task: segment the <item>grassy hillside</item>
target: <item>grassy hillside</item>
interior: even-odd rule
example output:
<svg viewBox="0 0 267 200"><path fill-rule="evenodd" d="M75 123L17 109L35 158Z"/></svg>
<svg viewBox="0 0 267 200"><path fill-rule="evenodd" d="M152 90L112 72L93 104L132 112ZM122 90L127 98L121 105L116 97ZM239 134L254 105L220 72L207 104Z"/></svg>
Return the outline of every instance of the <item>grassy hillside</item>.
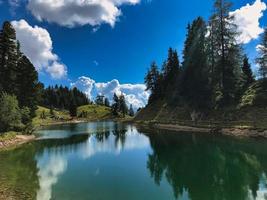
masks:
<svg viewBox="0 0 267 200"><path fill-rule="evenodd" d="M50 110L50 109L44 107L38 106L38 108L36 112L36 116L33 120L33 124L34 126L45 125L50 124L56 122L66 121L70 120L69 112L64 110L65 111L59 110L54 110L54 115L51 115ZM43 114L46 117L42 117Z"/></svg>
<svg viewBox="0 0 267 200"><path fill-rule="evenodd" d="M267 129L267 82L257 81L246 91L241 99L240 104L235 107L230 107L218 110L213 110L205 112L202 117L197 124L193 123L190 114L192 111L192 109L185 107L169 105L163 100L161 100L149 105L145 108L140 111L135 118L135 121L150 123L163 123L185 125L191 126L208 127L212 126L227 127L246 127L263 129Z"/></svg>
<svg viewBox="0 0 267 200"><path fill-rule="evenodd" d="M82 106L77 109L77 114L78 118L86 119L87 120L100 120L109 119L113 118L113 117L112 113L111 108L105 106L95 105L84 105L86 106Z"/></svg>
<svg viewBox="0 0 267 200"><path fill-rule="evenodd" d="M114 116L112 113L112 112L111 108L104 106L99 105L95 105L91 104L93 105L87 105L79 107L77 111L77 115L79 119L82 119L90 121L99 120L115 119L118 120L124 120L133 119L127 115L124 118L122 114L119 114L119 116Z"/></svg>
<svg viewBox="0 0 267 200"><path fill-rule="evenodd" d="M112 111L111 108L105 106L95 105L84 105L86 106L81 106L77 108L77 116L76 120L93 121L98 120L117 119L121 119L126 120L130 118L128 115L124 119L122 115L115 117L112 115ZM69 112L66 110L59 110L55 109L53 116L50 112L50 109L44 107L38 106L38 108L36 112L36 116L33 120L33 124L34 126L47 125L55 123L68 122L74 120L69 116Z"/></svg>

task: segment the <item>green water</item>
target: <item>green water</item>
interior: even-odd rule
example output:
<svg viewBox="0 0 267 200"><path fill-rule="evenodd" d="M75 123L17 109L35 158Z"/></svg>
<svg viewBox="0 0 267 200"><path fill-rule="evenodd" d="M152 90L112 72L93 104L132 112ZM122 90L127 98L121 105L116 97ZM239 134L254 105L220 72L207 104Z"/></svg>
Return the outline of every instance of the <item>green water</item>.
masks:
<svg viewBox="0 0 267 200"><path fill-rule="evenodd" d="M238 200L255 199L260 200L267 199L267 142L263 140L243 139L238 139L215 136L207 136L199 134L186 134L155 130L142 130L131 125L109 122L99 122L95 123L84 123L73 125L52 126L44 130L39 131L39 140L22 146L17 149L6 152L0 152L0 197L5 195L11 199L64 200L166 200L172 199L193 200Z"/></svg>

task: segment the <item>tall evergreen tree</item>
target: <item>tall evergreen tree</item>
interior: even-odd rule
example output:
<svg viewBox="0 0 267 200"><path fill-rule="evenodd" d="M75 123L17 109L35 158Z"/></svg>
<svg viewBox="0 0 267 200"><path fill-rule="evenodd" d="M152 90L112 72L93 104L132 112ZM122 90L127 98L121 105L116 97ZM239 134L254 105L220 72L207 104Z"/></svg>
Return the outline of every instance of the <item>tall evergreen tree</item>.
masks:
<svg viewBox="0 0 267 200"><path fill-rule="evenodd" d="M106 107L110 107L110 103L108 98L105 98L104 103L104 104Z"/></svg>
<svg viewBox="0 0 267 200"><path fill-rule="evenodd" d="M258 47L259 51L259 55L257 59L256 60L257 63L260 67L259 71L261 76L262 76L262 78L266 79L267 77L267 26L264 31L264 35L263 33L261 44Z"/></svg>
<svg viewBox="0 0 267 200"><path fill-rule="evenodd" d="M192 109L203 110L207 109L210 105L211 93L208 76L207 58L207 54L205 46L206 27L205 23L203 19L199 17L195 20L193 22L188 31L187 38L185 43L184 56L183 69L182 86L181 93L185 100L185 103L189 105Z"/></svg>
<svg viewBox="0 0 267 200"><path fill-rule="evenodd" d="M76 117L77 115L77 105L74 99L71 99L70 103L69 112L71 117Z"/></svg>
<svg viewBox="0 0 267 200"><path fill-rule="evenodd" d="M19 60L18 62L19 72L17 75L18 81L18 90L17 95L20 106L21 107L27 107L31 110L31 115L34 116L37 105L39 103L40 97L40 89L40 84L38 81L38 74L34 67L27 57L23 55Z"/></svg>
<svg viewBox="0 0 267 200"><path fill-rule="evenodd" d="M125 97L122 93L119 98L119 110L123 115L124 118L125 116L128 112L128 107L125 100Z"/></svg>
<svg viewBox="0 0 267 200"><path fill-rule="evenodd" d="M131 103L129 110L129 116L133 117L135 115L132 104Z"/></svg>
<svg viewBox="0 0 267 200"><path fill-rule="evenodd" d="M162 97L162 91L161 87L162 81L162 77L155 62L153 62L145 77L145 82L147 90L149 90L151 93L149 100L149 103L152 103L153 101L158 99Z"/></svg>
<svg viewBox="0 0 267 200"><path fill-rule="evenodd" d="M113 98L112 111L113 115L117 116L119 113L120 106L119 103L120 105L119 98L115 92Z"/></svg>
<svg viewBox="0 0 267 200"><path fill-rule="evenodd" d="M173 48L169 48L168 53L168 57L166 61L167 62L164 62L162 70L162 81L161 86L162 84L162 90L163 96L167 99L168 99L173 95L171 95L174 89L178 89L176 88L175 87L176 79L177 79L179 75L180 65L177 51L172 49Z"/></svg>
<svg viewBox="0 0 267 200"><path fill-rule="evenodd" d="M244 89L248 88L255 80L254 75L253 77L253 73L251 67L251 63L250 65L249 60L247 56L245 54L245 57L243 59L243 64L242 69L244 81L243 86Z"/></svg>
<svg viewBox="0 0 267 200"><path fill-rule="evenodd" d="M97 95L95 102L95 104L100 105L104 105L105 101L104 103L105 99L105 97L104 96L99 94L100 95Z"/></svg>
<svg viewBox="0 0 267 200"><path fill-rule="evenodd" d="M15 30L11 24L11 23L7 21L3 23L3 25L2 29L0 33L0 78L1 76L0 83L0 89L11 94L16 94L17 92L17 80L18 69L17 65L18 59L18 50Z"/></svg>
<svg viewBox="0 0 267 200"><path fill-rule="evenodd" d="M213 79L214 91L216 93L216 97L217 101L222 105L226 105L234 102L237 97L237 93L239 85L241 70L241 48L236 39L238 34L237 27L234 23L234 16L230 14L231 3L226 0L215 0L214 7L214 12L210 19L210 29L211 31L210 36L210 40L212 41L211 50L212 54L211 55L212 70L214 75Z"/></svg>

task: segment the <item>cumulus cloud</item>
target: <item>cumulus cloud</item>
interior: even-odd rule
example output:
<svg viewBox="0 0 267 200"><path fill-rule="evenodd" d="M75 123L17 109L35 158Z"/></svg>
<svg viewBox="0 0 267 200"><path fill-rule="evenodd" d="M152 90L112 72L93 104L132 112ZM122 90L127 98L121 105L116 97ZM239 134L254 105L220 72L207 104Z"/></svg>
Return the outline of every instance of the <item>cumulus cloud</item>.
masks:
<svg viewBox="0 0 267 200"><path fill-rule="evenodd" d="M65 159L60 155L56 155L49 158L48 160L43 156L39 158L37 164L39 171L38 170L39 184L40 188L37 192L37 200L47 200L51 199L52 195L52 187L57 183L59 176L63 174L66 171L67 167L67 160Z"/></svg>
<svg viewBox="0 0 267 200"><path fill-rule="evenodd" d="M26 22L24 19L17 21L12 21L12 25L13 25L15 29L17 34L17 38L21 45L21 49L24 54L29 58L39 72L43 70L50 74L54 78L58 79L63 77L67 75L67 69L65 65L60 62L58 57L53 51L53 47L52 40L49 33L46 29L36 26L33 27Z"/></svg>
<svg viewBox="0 0 267 200"><path fill-rule="evenodd" d="M45 20L49 22L53 22L63 26L71 27L79 25L87 25L98 26L104 23L114 26L117 19L121 14L120 6L124 4L129 4L133 5L139 3L140 0L28 0L28 8L35 17L40 21Z"/></svg>
<svg viewBox="0 0 267 200"><path fill-rule="evenodd" d="M103 83L99 83L95 82L93 79L84 76L79 78L76 82L71 84L72 87L76 87L86 93L86 94L90 99L94 99L98 94L104 95L107 98L112 102L113 97L114 93L118 94L118 95L122 94L125 95L126 103L129 105L133 104L132 105L135 110L146 105L150 94L146 90L146 86L143 84L120 84L118 80L115 79L111 81Z"/></svg>
<svg viewBox="0 0 267 200"><path fill-rule="evenodd" d="M252 40L258 38L261 33L265 30L261 26L260 28L260 24L259 20L263 15L263 13L266 9L267 8L265 3L260 0L256 0L253 5L248 4L230 13L232 15L235 17L235 22L238 26L238 30L240 33L240 35L238 39L240 43L246 44L250 42Z"/></svg>

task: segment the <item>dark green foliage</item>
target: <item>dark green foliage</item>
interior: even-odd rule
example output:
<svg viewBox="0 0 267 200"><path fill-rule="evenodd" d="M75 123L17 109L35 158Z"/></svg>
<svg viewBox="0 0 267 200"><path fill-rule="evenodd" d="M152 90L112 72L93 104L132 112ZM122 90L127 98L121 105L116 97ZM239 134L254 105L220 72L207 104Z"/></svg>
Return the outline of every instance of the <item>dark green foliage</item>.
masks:
<svg viewBox="0 0 267 200"><path fill-rule="evenodd" d="M119 98L115 92L113 98L112 110L112 114L116 116L119 114L120 105L119 104Z"/></svg>
<svg viewBox="0 0 267 200"><path fill-rule="evenodd" d="M18 64L17 66L18 58L18 54L19 54L17 46L16 34L15 30L11 24L11 23L7 21L3 23L3 28L0 32L0 75L1 79L0 80L0 89L11 94L16 94L18 91L17 85L18 77L17 79L18 71Z"/></svg>
<svg viewBox="0 0 267 200"><path fill-rule="evenodd" d="M250 65L248 57L247 58L246 54L243 60L243 64L242 69L244 82L243 84L243 88L246 89L252 84L255 80L253 73L251 69L251 65Z"/></svg>
<svg viewBox="0 0 267 200"><path fill-rule="evenodd" d="M123 115L124 118L125 116L128 112L128 108L126 103L125 98L123 94L121 94L119 98L119 113L120 111Z"/></svg>
<svg viewBox="0 0 267 200"><path fill-rule="evenodd" d="M26 56L22 56L19 60L18 64L20 73L18 75L19 84L18 85L18 90L17 95L20 107L26 107L30 108L30 113L33 118L35 115L35 111L40 100L40 95L41 95L40 91L43 87L41 83L38 82L38 74L34 67L27 57Z"/></svg>
<svg viewBox="0 0 267 200"><path fill-rule="evenodd" d="M135 114L131 103L129 111L129 116L133 117Z"/></svg>
<svg viewBox="0 0 267 200"><path fill-rule="evenodd" d="M161 75L155 62L153 62L145 77L145 83L147 88L151 93L148 104L162 97L162 75Z"/></svg>
<svg viewBox="0 0 267 200"><path fill-rule="evenodd" d="M192 108L198 110L205 110L210 107L211 91L208 78L207 55L205 48L205 43L206 27L205 23L203 19L199 17L198 19L194 20L192 24L188 30L187 39L185 43L184 56L183 69L182 84L181 91L181 95L184 99L184 102Z"/></svg>
<svg viewBox="0 0 267 200"><path fill-rule="evenodd" d="M97 95L95 102L95 104L100 105L104 105L105 101L105 97L102 95Z"/></svg>
<svg viewBox="0 0 267 200"><path fill-rule="evenodd" d="M76 117L77 115L77 105L75 101L75 100L72 99L70 102L69 112L71 117Z"/></svg>
<svg viewBox="0 0 267 200"><path fill-rule="evenodd" d="M118 116L120 112L125 118L125 116L128 112L128 108L126 103L124 95L122 93L119 97L118 95L114 93L112 108L112 114L116 116Z"/></svg>
<svg viewBox="0 0 267 200"><path fill-rule="evenodd" d="M0 132L3 132L15 129L21 125L21 113L16 96L12 95L8 95L7 93L2 93L0 97Z"/></svg>
<svg viewBox="0 0 267 200"><path fill-rule="evenodd" d="M106 107L110 107L110 103L107 97L106 99L105 97L104 104Z"/></svg>
<svg viewBox="0 0 267 200"><path fill-rule="evenodd" d="M39 83L38 78L38 74L34 67L27 57L20 51L20 45L16 38L16 33L10 22L4 22L3 28L0 32L0 78L0 90L16 96L18 100L20 108L27 107L30 109L30 113L31 117L34 117L37 106L40 100L40 92L42 89L42 84Z"/></svg>
<svg viewBox="0 0 267 200"><path fill-rule="evenodd" d="M258 47L259 51L259 55L257 59L256 60L257 64L259 64L260 68L259 70L260 74L262 77L263 78L267 78L267 26L264 31L264 33L262 37L262 41L260 45Z"/></svg>
<svg viewBox="0 0 267 200"><path fill-rule="evenodd" d="M210 19L210 30L209 43L210 51L209 49L210 56L209 60L211 65L213 91L215 95L214 100L215 105L220 106L226 106L231 104L237 101L240 84L241 54L241 48L236 39L238 34L237 30L237 26L233 23L234 16L229 14L230 13L231 3L226 0L216 0L214 4L214 12Z"/></svg>
<svg viewBox="0 0 267 200"><path fill-rule="evenodd" d="M78 107L84 105L86 105L90 103L89 100L84 93L80 91L76 88L70 89L66 87L60 86L58 88L57 84L55 87L51 86L50 86L43 91L43 99L41 105L45 106L46 107L52 107L60 109L64 109L69 110L70 108L71 99L73 99Z"/></svg>

